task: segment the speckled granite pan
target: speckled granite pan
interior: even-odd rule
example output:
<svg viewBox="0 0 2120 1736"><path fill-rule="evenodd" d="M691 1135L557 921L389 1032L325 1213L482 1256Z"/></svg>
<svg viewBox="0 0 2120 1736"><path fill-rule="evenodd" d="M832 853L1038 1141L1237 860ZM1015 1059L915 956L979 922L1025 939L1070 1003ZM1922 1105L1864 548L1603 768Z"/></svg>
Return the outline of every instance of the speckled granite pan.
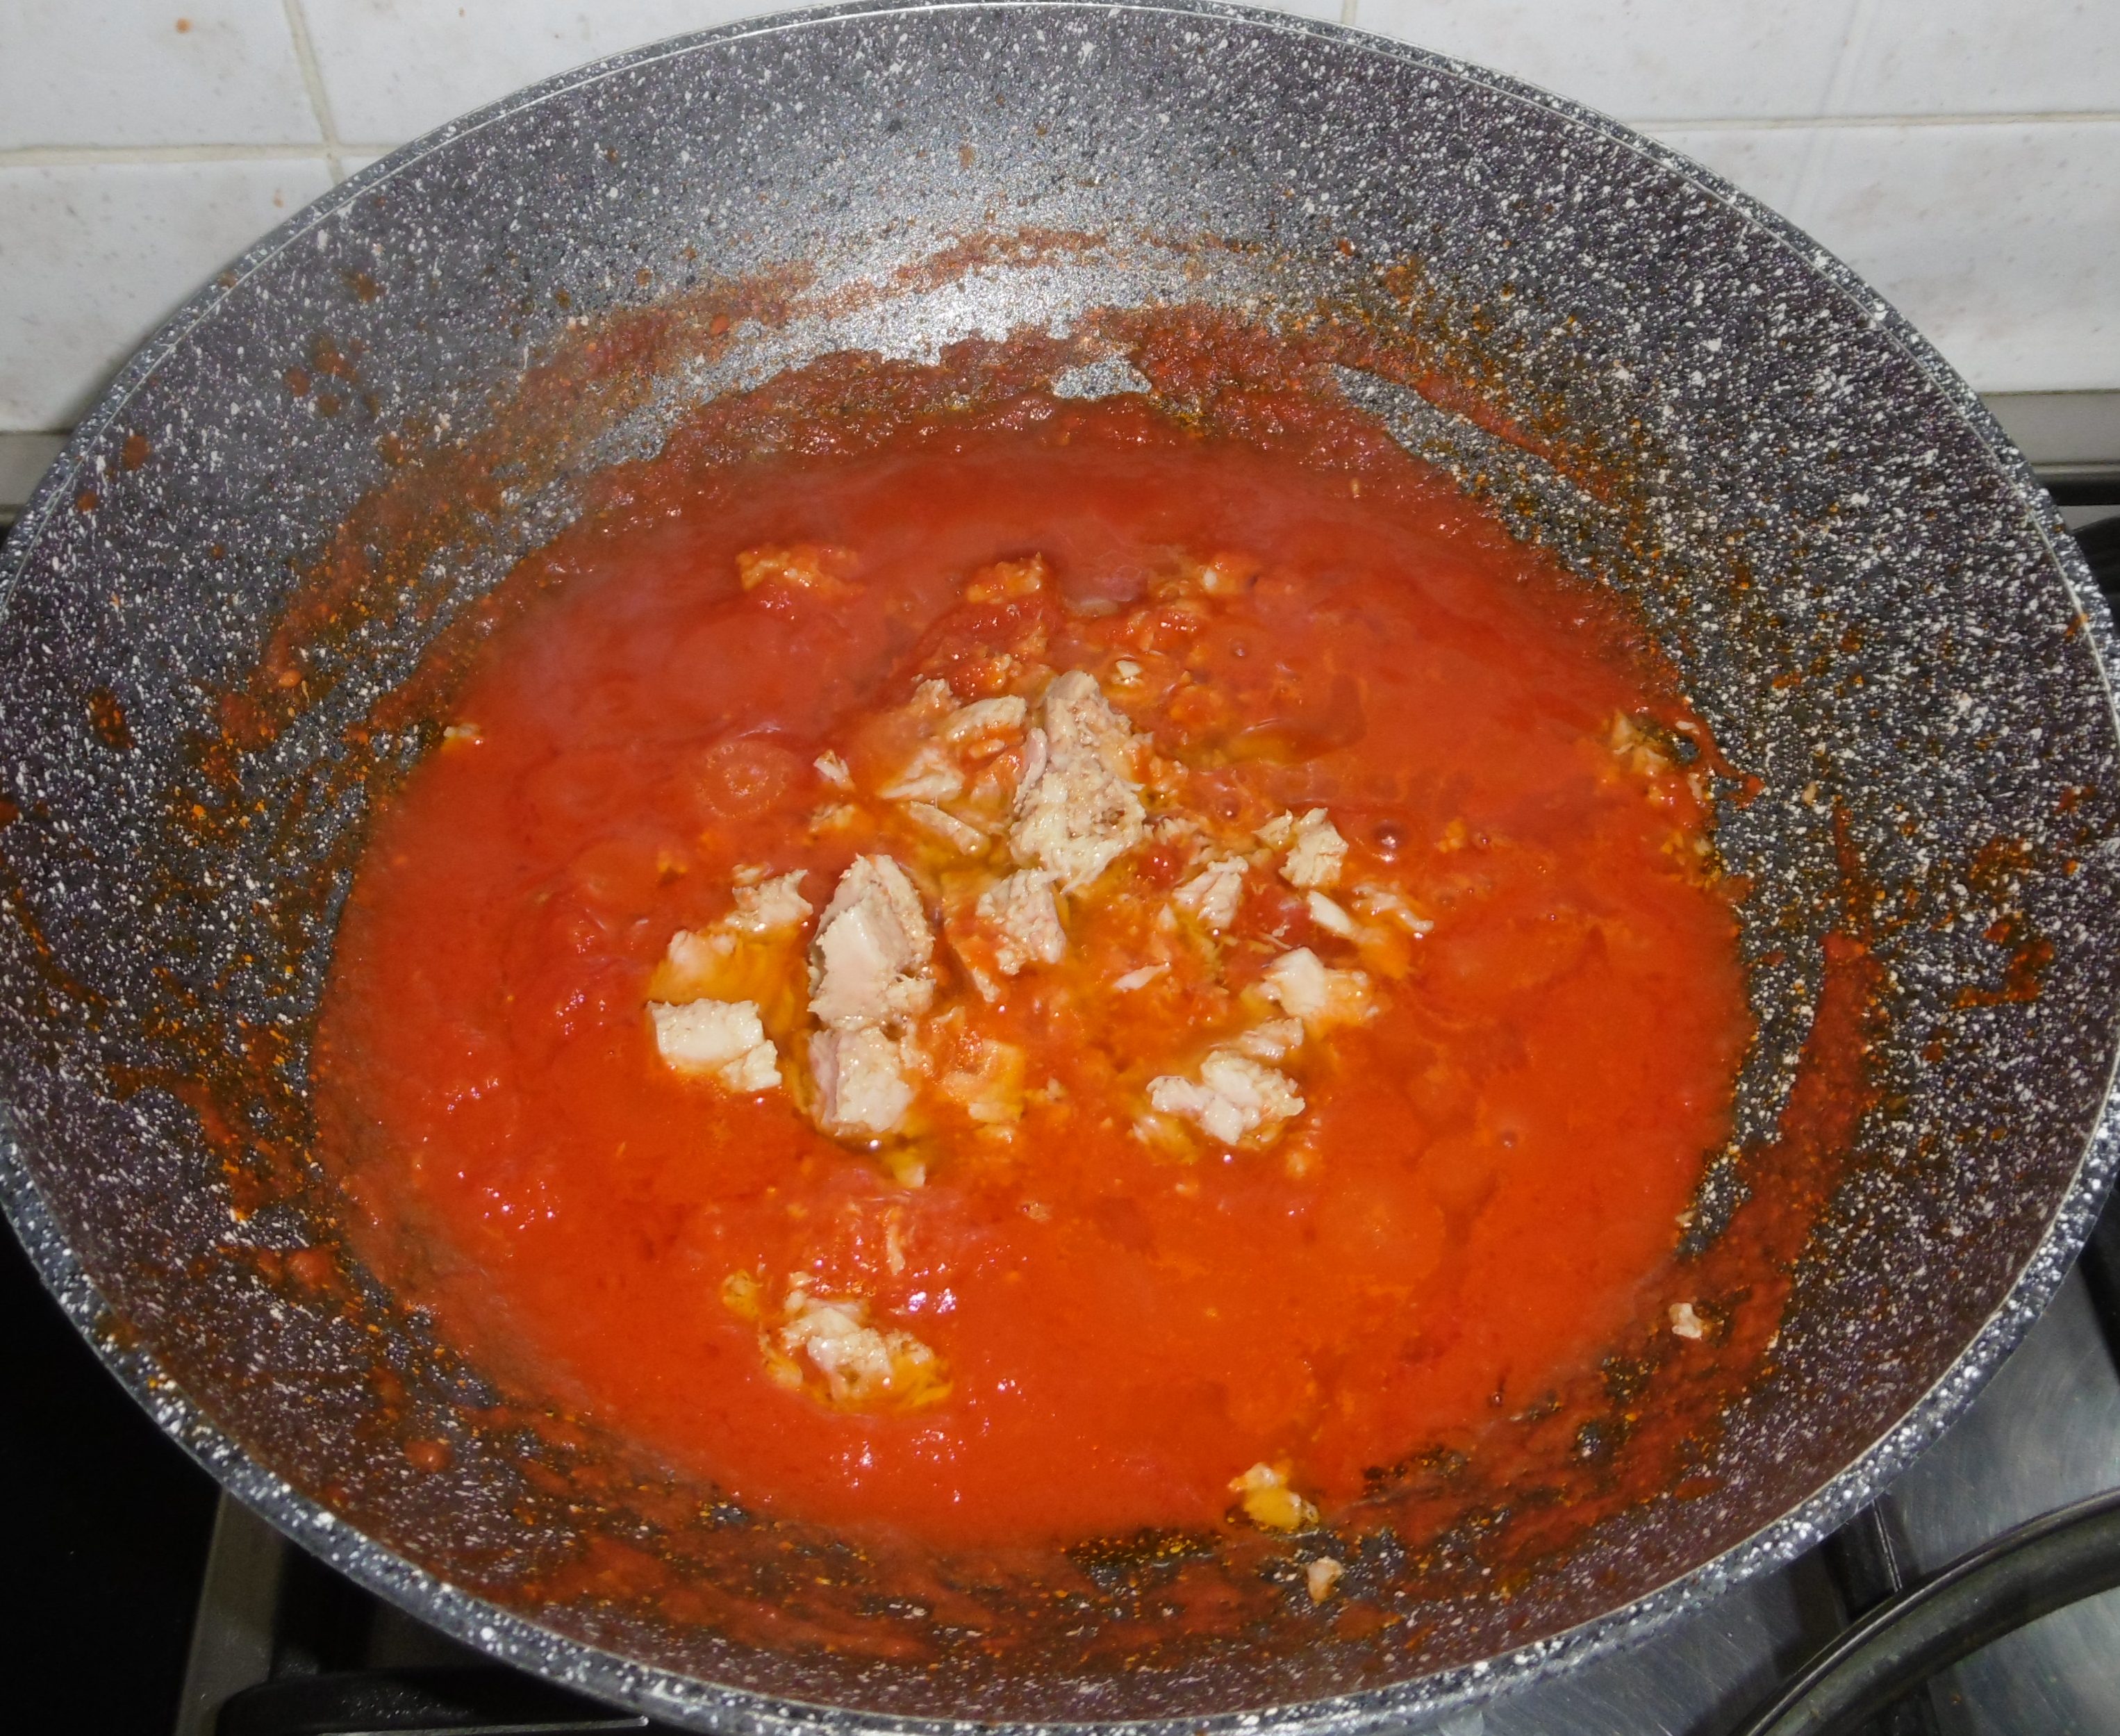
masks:
<svg viewBox="0 0 2120 1736"><path fill-rule="evenodd" d="M1389 1724L1617 1644L1799 1551L1874 1492L1958 1414L2060 1282L2113 1169L2117 749L2108 615L2052 507L1966 388L1889 307L1816 246L1694 165L1593 115L1492 75L1329 26L1198 4L1104 7L1052 3L820 12L716 31L570 74L403 149L293 219L184 308L126 369L43 484L0 568L0 1046L7 1210L50 1285L120 1379L230 1488L339 1568L453 1634L533 1670L701 1729L934 1729L955 1720L1318 1730ZM586 472L655 443L686 404L839 348L926 358L954 338L1038 329L1064 337L1061 389L1087 393L1141 384L1098 309L1198 302L1315 341L1346 393L1579 568L1638 596L1740 776L1719 785L1723 859L1754 883L1742 918L1763 1036L1742 1081L1741 1145L1714 1167L1685 1258L1709 1259L1733 1206L1797 1198L1806 1180L1772 1138L1815 1007L1829 934L1859 935L1885 969L1879 1095L1811 1217L1773 1357L1732 1384L1692 1477L1611 1515L1496 1592L1412 1539L1348 1539L1347 1618L1313 1613L1274 1561L1103 1557L1037 1601L951 1567L976 1621L879 1592L860 1553L644 1479L572 1483L518 1409L390 1305L342 1250L303 1141L305 1036L369 801L427 738L388 703L435 632L573 512ZM689 1603L548 1593L594 1538L687 1561ZM1170 1631L1155 1586L1222 1571L1263 1613L1208 1644ZM808 1623L769 1644L740 1618L754 1603Z"/></svg>

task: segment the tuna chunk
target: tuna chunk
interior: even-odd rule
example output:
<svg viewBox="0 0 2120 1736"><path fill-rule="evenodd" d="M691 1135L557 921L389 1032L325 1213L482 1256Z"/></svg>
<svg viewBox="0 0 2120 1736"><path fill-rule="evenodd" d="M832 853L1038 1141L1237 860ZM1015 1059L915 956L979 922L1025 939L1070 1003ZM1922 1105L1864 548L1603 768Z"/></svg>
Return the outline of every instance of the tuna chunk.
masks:
<svg viewBox="0 0 2120 1736"><path fill-rule="evenodd" d="M1043 728L1032 727L1025 733L1024 760L1016 798L1019 805L1027 799L1027 794L1041 780L1049 761L1048 740Z"/></svg>
<svg viewBox="0 0 2120 1736"><path fill-rule="evenodd" d="M841 1138L876 1138L892 1133L900 1126L914 1099L914 1059L903 1040L891 1037L874 1024L818 1032L810 1039L808 1058L817 1093L817 1119L826 1131Z"/></svg>
<svg viewBox="0 0 2120 1736"><path fill-rule="evenodd" d="M1132 764L1133 734L1129 723L1109 705L1093 677L1080 670L1064 673L1049 685L1041 707L1041 730L1032 732L1025 775L1017 794L1009 845L1018 863L1048 871L1063 890L1080 890L1097 878L1113 860L1141 840L1146 821ZM1044 749L1043 766L1039 765L1040 740Z"/></svg>
<svg viewBox="0 0 2120 1736"><path fill-rule="evenodd" d="M659 1054L667 1063L679 1072L709 1074L732 1090L746 1093L766 1091L781 1084L776 1049L765 1036L755 1003L700 999L681 1004L649 1003Z"/></svg>
<svg viewBox="0 0 2120 1736"><path fill-rule="evenodd" d="M738 942L719 925L702 933L682 929L674 932L666 948L665 961L670 970L684 987L697 982L701 988L708 987L711 979L735 952ZM699 992L695 989L683 998L697 999Z"/></svg>
<svg viewBox="0 0 2120 1736"><path fill-rule="evenodd" d="M904 714L919 726L918 742L909 759L877 792L886 800L938 803L951 799L961 793L965 784L964 770L942 737L947 721L960 714L954 692L944 681L932 678L919 682Z"/></svg>
<svg viewBox="0 0 2120 1736"><path fill-rule="evenodd" d="M1023 731L1027 718L1027 705L1020 696L1010 695L976 701L955 711L941 724L941 738L950 745L976 751L995 751L1012 736Z"/></svg>
<svg viewBox="0 0 2120 1736"><path fill-rule="evenodd" d="M941 1095L963 1109L969 1119L981 1126L1003 1128L1020 1119L1025 1105L1025 1053L1015 1045L987 1038L956 1045L954 1058L958 1063L937 1084Z"/></svg>
<svg viewBox="0 0 2120 1736"><path fill-rule="evenodd" d="M1241 858L1231 856L1211 859L1198 873L1173 893L1173 901L1206 927L1218 931L1227 929L1234 919L1242 898L1246 864Z"/></svg>
<svg viewBox="0 0 2120 1736"><path fill-rule="evenodd" d="M1312 808L1299 818L1285 813L1261 830L1260 837L1272 846L1289 850L1280 873L1290 884L1305 890L1328 888L1338 883L1346 850L1346 841L1331 822L1325 808Z"/></svg>
<svg viewBox="0 0 2120 1736"><path fill-rule="evenodd" d="M905 804L906 816L923 830L962 855L982 854L987 845L987 837L976 828L932 803L915 801Z"/></svg>
<svg viewBox="0 0 2120 1736"><path fill-rule="evenodd" d="M928 1345L903 1329L870 1324L868 1302L861 1297L823 1297L810 1294L807 1273L791 1278L783 1324L775 1335L779 1357L769 1359L769 1371L788 1385L808 1385L802 1364L806 1361L825 1400L836 1408L852 1410L918 1408L946 1398L950 1385L945 1366Z"/></svg>
<svg viewBox="0 0 2120 1736"><path fill-rule="evenodd" d="M919 896L898 864L886 855L858 857L843 876L818 924L811 959L811 1012L820 1023L842 1031L867 1024L906 1024L928 1010L935 987L928 972L935 945Z"/></svg>
<svg viewBox="0 0 2120 1736"><path fill-rule="evenodd" d="M1305 1031L1300 1022L1292 1019L1268 1021L1238 1037L1233 1046L1243 1054L1259 1061L1277 1063L1304 1042Z"/></svg>
<svg viewBox="0 0 2120 1736"><path fill-rule="evenodd" d="M878 792L886 800L939 802L955 797L964 789L964 775L950 755L938 743L924 743L893 780Z"/></svg>
<svg viewBox="0 0 2120 1736"><path fill-rule="evenodd" d="M1307 895L1307 908L1313 923L1324 931L1342 938L1355 938L1360 931L1358 926L1343 907L1322 892L1313 891Z"/></svg>
<svg viewBox="0 0 2120 1736"><path fill-rule="evenodd" d="M1420 915L1405 898L1388 887L1366 882L1355 888L1355 901L1357 908L1366 919L1388 920L1416 938L1433 931L1435 923Z"/></svg>
<svg viewBox="0 0 2120 1736"><path fill-rule="evenodd" d="M805 872L798 870L779 877L734 887L735 910L726 920L726 927L740 933L758 936L797 927L812 913L812 907L798 890Z"/></svg>
<svg viewBox="0 0 2120 1736"><path fill-rule="evenodd" d="M1273 1465L1260 1462L1229 1483L1230 1492L1239 1496L1243 1510L1253 1523L1269 1531L1292 1532L1305 1529L1318 1523L1318 1509L1290 1486L1285 1464Z"/></svg>
<svg viewBox="0 0 2120 1736"><path fill-rule="evenodd" d="M995 962L1004 975L1015 976L1031 963L1055 964L1065 955L1066 937L1052 889L1052 875L1039 870L1025 868L991 887L978 901L977 915L993 930Z"/></svg>
<svg viewBox="0 0 2120 1736"><path fill-rule="evenodd" d="M1266 970L1260 983L1265 994L1285 1012L1313 1031L1339 1024L1362 1022L1374 1012L1369 978L1360 971L1327 968L1309 948L1297 948L1279 956Z"/></svg>
<svg viewBox="0 0 2120 1736"><path fill-rule="evenodd" d="M1160 961L1126 972L1113 980L1111 986L1116 993L1130 993L1140 989L1168 972L1171 967L1167 961Z"/></svg>
<svg viewBox="0 0 2120 1736"><path fill-rule="evenodd" d="M1198 1083L1175 1076L1161 1076L1150 1082L1151 1105L1164 1114L1184 1116L1222 1144L1234 1145L1257 1132L1271 1140L1283 1123L1302 1111L1305 1103L1287 1077L1232 1049L1216 1049L1202 1061Z"/></svg>

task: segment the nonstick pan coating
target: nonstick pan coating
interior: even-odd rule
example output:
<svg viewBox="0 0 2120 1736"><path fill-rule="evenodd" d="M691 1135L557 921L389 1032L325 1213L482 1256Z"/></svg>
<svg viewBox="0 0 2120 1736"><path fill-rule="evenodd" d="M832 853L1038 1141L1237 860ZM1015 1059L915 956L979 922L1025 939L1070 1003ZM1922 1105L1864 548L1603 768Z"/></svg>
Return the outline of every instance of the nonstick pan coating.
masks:
<svg viewBox="0 0 2120 1736"><path fill-rule="evenodd" d="M2052 506L1969 391L1889 306L1815 244L1697 167L1597 116L1494 75L1334 27L1202 4L1090 7L1055 2L797 14L689 38L570 74L405 147L291 221L193 300L141 352L82 426L15 531L0 578L0 1053L7 1207L49 1282L118 1376L231 1490L335 1566L449 1632L529 1669L702 1729L1134 1722L1303 1730L1378 1726L1578 1660L1793 1556L1875 1492L1960 1411L2054 1291L2113 1169L2117 755L2108 617ZM924 361L964 337L1053 333L1063 391L1136 389L1143 379L1100 310L1188 305L1305 340L1346 393L1579 569L1636 597L1738 775L1719 789L1723 859L1751 884L1741 919L1762 1036L1740 1087L1741 1151L1713 1166L1689 1257L1823 1174L1773 1354L1730 1393L1694 1477L1611 1514L1498 1597L1378 1549L1354 1564L1379 1626L1305 1629L1300 1606L1211 1645L1179 1645L1136 1594L1137 1645L1089 1591L1012 1650L858 1592L862 1566L810 1538L817 1622L769 1643L713 1614L742 1603L740 1575L679 1621L647 1603L537 1591L589 1536L757 1566L746 1529L684 1490L613 1483L601 1510L556 1517L518 1402L425 1339L346 1254L303 1143L307 1034L368 804L425 739L390 709L434 635L578 510L585 477L656 444L688 405L839 350ZM1881 968L1874 1089L1830 1173L1763 1157L1788 1096L1834 934L1857 938ZM409 1435L449 1442L447 1467L407 1460Z"/></svg>

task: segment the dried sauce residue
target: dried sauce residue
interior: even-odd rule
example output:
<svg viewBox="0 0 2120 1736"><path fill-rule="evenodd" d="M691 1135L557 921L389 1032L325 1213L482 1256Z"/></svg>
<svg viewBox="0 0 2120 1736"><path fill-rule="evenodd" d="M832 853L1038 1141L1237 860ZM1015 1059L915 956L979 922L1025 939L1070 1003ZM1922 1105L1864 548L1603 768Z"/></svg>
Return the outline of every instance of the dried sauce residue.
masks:
<svg viewBox="0 0 2120 1736"><path fill-rule="evenodd" d="M1957 990L1952 1004L1960 1009L2029 1002L2038 998L2046 972L2055 957L2053 942L2034 929L2020 904L2023 884L2034 868L2033 850L2022 839L1997 837L1978 849L1964 877L1969 886L2000 910L1983 930L1983 938L2004 952L2005 963L2000 982L1987 986L1968 984Z"/></svg>

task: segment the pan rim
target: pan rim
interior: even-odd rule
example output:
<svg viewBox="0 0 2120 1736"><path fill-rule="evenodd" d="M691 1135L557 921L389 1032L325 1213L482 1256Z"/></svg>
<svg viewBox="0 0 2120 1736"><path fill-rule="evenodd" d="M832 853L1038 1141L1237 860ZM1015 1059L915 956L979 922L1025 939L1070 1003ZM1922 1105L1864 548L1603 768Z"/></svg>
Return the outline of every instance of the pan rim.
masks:
<svg viewBox="0 0 2120 1736"><path fill-rule="evenodd" d="M1355 1733L1434 1715L1625 1649L1800 1554L1871 1500L1960 1417L2053 1298L2090 1230L2120 1161L2120 1012L2116 1012L2103 1103L2076 1170L2043 1236L2002 1300L1937 1379L1860 1454L1806 1498L1724 1550L1630 1603L1526 1646L1378 1689L1204 1715L1131 1720L992 1721L876 1713L707 1682L584 1643L454 1587L365 1535L254 1461L139 1347L122 1346L104 1327L113 1314L64 1237L29 1171L7 1104L0 1100L0 1204L48 1288L100 1359L160 1427L239 1501L365 1589L488 1655L659 1718L701 1729L779 1736L821 1729L923 1736L996 1729L1021 1732L1113 1730L1155 1736L1211 1732ZM1796 226L1692 160L1585 105L1489 69L1338 23L1212 0L858 0L768 15L657 42L554 76L443 125L371 164L274 229L173 313L114 376L33 492L0 554L0 616L7 612L49 520L67 500L90 453L161 363L248 280L381 184L463 138L545 102L660 61L846 21L955 12L1146 13L1202 19L1309 37L1446 75L1583 128L1699 189L1796 258L1895 346L1966 424L2025 512L2085 622L2117 737L2120 726L2113 673L2120 645L2109 608L2043 487L1977 394L1908 320L1848 266Z"/></svg>

